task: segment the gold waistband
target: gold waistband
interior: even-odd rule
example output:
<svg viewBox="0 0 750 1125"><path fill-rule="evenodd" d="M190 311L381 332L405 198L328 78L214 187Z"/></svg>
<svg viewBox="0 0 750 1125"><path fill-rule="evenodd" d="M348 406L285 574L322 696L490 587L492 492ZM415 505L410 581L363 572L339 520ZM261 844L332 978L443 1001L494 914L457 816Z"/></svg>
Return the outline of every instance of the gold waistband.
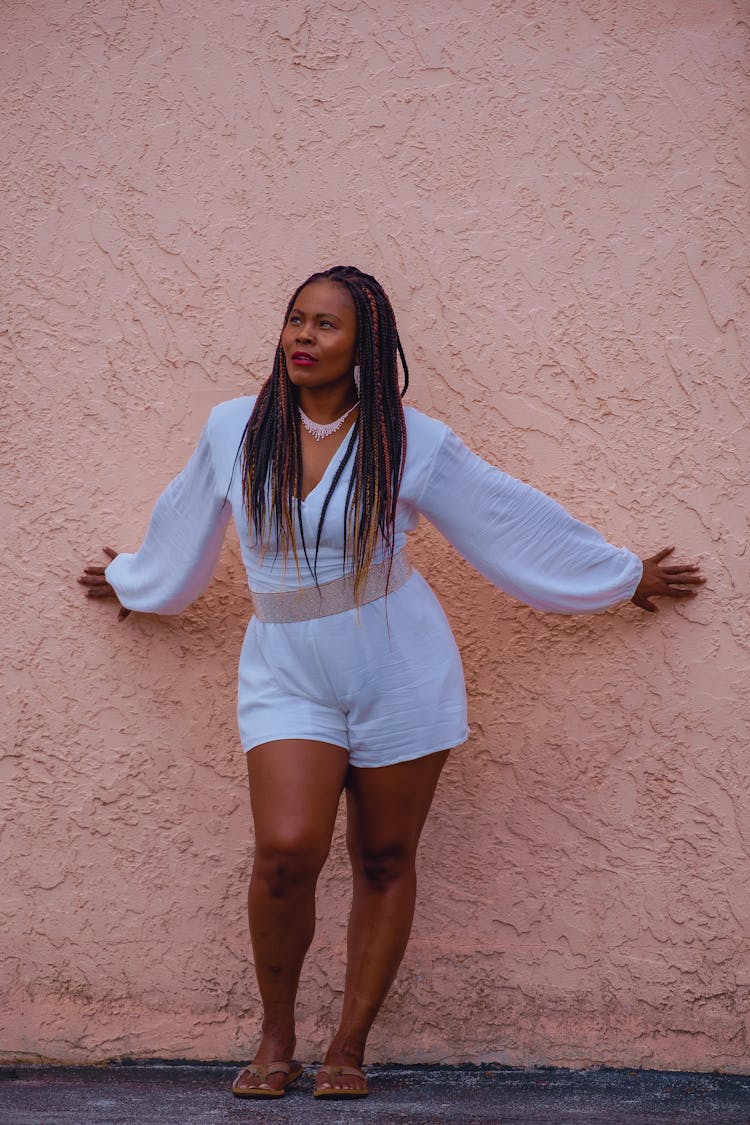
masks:
<svg viewBox="0 0 750 1125"><path fill-rule="evenodd" d="M261 622L284 623L315 619L333 615L355 608L353 575L346 576L317 586L311 586L284 592L251 592L255 615ZM389 577L389 559L374 564L370 567L359 604L364 605L378 600L400 588L413 572L404 549L394 555Z"/></svg>

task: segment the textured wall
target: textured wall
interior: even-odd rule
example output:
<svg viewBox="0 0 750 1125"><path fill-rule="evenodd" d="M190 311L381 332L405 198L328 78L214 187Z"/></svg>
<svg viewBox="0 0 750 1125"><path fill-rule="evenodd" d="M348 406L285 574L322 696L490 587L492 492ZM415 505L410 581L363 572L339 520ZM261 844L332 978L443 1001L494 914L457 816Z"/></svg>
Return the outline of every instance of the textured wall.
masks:
<svg viewBox="0 0 750 1125"><path fill-rule="evenodd" d="M391 291L413 370L412 403L447 420L485 456L544 488L614 539L646 554L671 540L712 574L701 600L648 617L628 606L594 618L544 617L492 590L429 529L419 532L413 554L440 594L462 647L471 699L472 740L450 759L423 842L420 902L412 946L371 1039L370 1060L460 1060L749 1070L750 798L748 794L747 318L745 168L741 152L749 12L741 0L544 0L309 4L181 0L20 0L3 8L4 127L12 158L2 166L4 419L3 582L2 922L2 1058L98 1060L128 1055L244 1059L259 1026L243 903L252 850L244 761L233 724L235 669L249 608L234 538L229 539L210 592L179 619L135 616L116 627L111 606L86 602L73 578L102 544L137 547L156 494L186 460L211 404L258 386L267 371L290 285L317 265L350 260L376 273ZM347 881L340 826L320 897L319 930L299 996L301 1057L321 1056L341 997Z"/></svg>

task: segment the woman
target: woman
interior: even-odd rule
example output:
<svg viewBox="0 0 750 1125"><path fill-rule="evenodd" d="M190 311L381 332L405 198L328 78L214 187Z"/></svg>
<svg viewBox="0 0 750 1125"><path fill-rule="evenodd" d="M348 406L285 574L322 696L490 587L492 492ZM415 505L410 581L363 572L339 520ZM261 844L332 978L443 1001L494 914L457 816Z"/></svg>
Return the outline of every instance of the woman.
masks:
<svg viewBox="0 0 750 1125"><path fill-rule="evenodd" d="M546 496L481 461L443 424L401 404L409 376L389 300L376 280L352 267L337 267L309 277L290 299L271 376L257 395L224 403L213 410L192 459L157 502L144 543L134 556L105 549L112 561L105 567L88 566L81 580L91 597L116 597L121 621L132 610L176 614L200 594L212 575L230 514L234 515L255 608L240 658L238 718L248 769L256 848L249 893L250 930L263 1013L262 1039L253 1061L238 1074L231 1089L239 1097L279 1097L302 1072L295 1051L294 1005L302 963L314 932L316 880L328 854L340 795L346 792L353 888L342 1017L316 1079L315 1097L361 1097L368 1093L362 1065L368 1033L397 971L409 937L415 901L415 857L421 831L449 750L467 739L464 681L458 651L438 601L403 553L405 535L424 513L479 571L503 589L533 607L566 613L598 611L627 599L654 613L653 595L690 598L704 580L695 565L664 566L670 547L645 560L613 546ZM398 356L405 376L399 390Z"/></svg>

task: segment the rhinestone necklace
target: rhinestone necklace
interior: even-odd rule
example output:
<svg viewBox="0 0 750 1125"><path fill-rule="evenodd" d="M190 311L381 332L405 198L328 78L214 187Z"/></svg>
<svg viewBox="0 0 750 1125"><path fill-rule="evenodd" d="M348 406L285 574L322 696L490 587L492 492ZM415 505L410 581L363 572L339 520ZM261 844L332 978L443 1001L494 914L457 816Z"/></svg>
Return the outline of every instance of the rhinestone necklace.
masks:
<svg viewBox="0 0 750 1125"><path fill-rule="evenodd" d="M330 423L324 424L317 423L308 417L304 412L301 407L298 406L300 417L305 428L310 435L318 442L338 431L348 416L355 410L359 403L357 402L336 420Z"/></svg>

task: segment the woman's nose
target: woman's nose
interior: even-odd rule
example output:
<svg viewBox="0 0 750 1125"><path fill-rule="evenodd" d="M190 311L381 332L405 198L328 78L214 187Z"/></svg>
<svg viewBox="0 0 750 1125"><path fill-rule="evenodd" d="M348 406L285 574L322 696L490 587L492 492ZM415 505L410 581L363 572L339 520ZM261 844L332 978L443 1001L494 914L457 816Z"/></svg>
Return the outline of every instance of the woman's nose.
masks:
<svg viewBox="0 0 750 1125"><path fill-rule="evenodd" d="M298 326L296 337L298 343L307 342L312 341L312 329L307 323L303 323Z"/></svg>

